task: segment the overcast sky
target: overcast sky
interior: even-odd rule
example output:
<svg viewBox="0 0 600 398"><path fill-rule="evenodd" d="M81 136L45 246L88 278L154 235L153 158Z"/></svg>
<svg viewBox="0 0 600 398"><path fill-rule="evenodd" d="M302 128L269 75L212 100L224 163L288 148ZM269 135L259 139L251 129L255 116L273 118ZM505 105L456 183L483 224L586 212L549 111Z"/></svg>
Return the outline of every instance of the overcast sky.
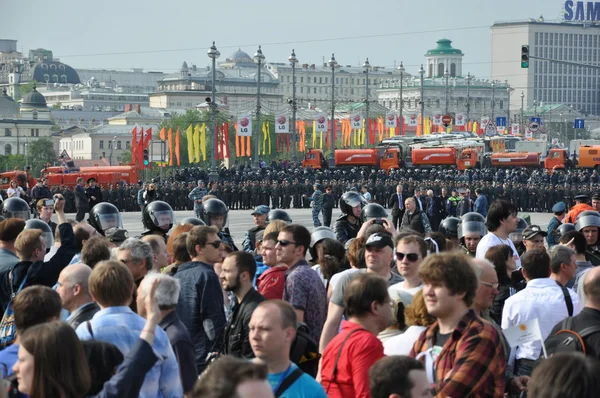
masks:
<svg viewBox="0 0 600 398"><path fill-rule="evenodd" d="M391 67L403 61L408 73L417 72L427 50L435 47L436 40L444 37L453 40L453 45L465 53L463 70L485 79L490 73L489 57L490 27L495 21L521 20L543 16L547 21L561 18L564 1L550 0L459 0L423 0L419 1L395 0L360 1L306 0L302 1L274 0L237 1L231 0L176 0L164 1L154 0L134 1L112 0L95 1L55 0L33 0L17 1L1 0L0 38L18 40L18 49L26 54L30 49L45 48L53 51L55 57L76 68L129 69L133 67L171 72L178 70L183 61L201 66L209 64L206 52L214 39L221 54L220 62L240 47L252 56L260 43L268 62L285 62L294 47L300 63L320 63L334 52L339 63L345 65L360 65L368 57L372 65Z"/></svg>

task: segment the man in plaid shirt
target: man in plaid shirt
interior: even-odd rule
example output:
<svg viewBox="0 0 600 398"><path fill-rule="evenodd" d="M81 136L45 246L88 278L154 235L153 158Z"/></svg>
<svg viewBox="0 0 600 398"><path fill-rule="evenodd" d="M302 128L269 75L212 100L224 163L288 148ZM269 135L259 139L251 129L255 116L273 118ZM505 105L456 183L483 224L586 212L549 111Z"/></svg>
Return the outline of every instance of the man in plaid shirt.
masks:
<svg viewBox="0 0 600 398"><path fill-rule="evenodd" d="M424 282L423 292L428 312L438 320L422 333L414 345L410 356L421 360L425 365L429 381L432 385L434 397L502 397L505 391L505 372L507 364L499 335L494 326L478 317L471 308L478 286L478 280L470 258L460 252L452 252L427 257L420 266L419 275Z"/></svg>

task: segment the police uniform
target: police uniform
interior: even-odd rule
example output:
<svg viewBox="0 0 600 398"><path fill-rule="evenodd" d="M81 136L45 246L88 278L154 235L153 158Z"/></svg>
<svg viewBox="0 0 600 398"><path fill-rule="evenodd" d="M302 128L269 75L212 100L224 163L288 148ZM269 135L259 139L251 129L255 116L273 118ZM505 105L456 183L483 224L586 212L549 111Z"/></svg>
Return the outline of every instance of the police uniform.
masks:
<svg viewBox="0 0 600 398"><path fill-rule="evenodd" d="M558 238L559 238L558 233L558 228L562 223L556 216L553 216L548 225L546 241L549 248L559 243ZM564 213L566 210L566 204L563 202L557 202L552 208L552 213Z"/></svg>

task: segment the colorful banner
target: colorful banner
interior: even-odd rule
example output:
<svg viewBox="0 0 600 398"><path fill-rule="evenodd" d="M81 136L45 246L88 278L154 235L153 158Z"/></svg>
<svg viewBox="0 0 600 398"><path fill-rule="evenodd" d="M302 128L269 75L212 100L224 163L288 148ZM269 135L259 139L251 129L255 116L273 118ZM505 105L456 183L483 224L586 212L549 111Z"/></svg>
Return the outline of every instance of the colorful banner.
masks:
<svg viewBox="0 0 600 398"><path fill-rule="evenodd" d="M466 120L466 118L464 114L457 114L455 117L455 125L458 126L465 126Z"/></svg>
<svg viewBox="0 0 600 398"><path fill-rule="evenodd" d="M409 114L406 118L406 122L407 126L413 126L411 127L418 126L419 117L418 114Z"/></svg>
<svg viewBox="0 0 600 398"><path fill-rule="evenodd" d="M137 144L138 146L137 139L137 126L135 126L132 131L132 164L133 162L136 166L137 165L137 161L136 163L137 157L136 158L137 151Z"/></svg>
<svg viewBox="0 0 600 398"><path fill-rule="evenodd" d="M319 116L316 120L316 131L320 133L327 132L328 128L327 118L324 116Z"/></svg>
<svg viewBox="0 0 600 398"><path fill-rule="evenodd" d="M517 123L515 123L511 125L511 134L514 135L518 135L520 131L520 125Z"/></svg>
<svg viewBox="0 0 600 398"><path fill-rule="evenodd" d="M351 115L351 126L353 130L363 129L363 120L361 115L359 114L355 114Z"/></svg>
<svg viewBox="0 0 600 398"><path fill-rule="evenodd" d="M186 130L187 145L188 159L189 163L194 163L194 129L198 129L199 127L198 126L194 127L191 124Z"/></svg>
<svg viewBox="0 0 600 398"><path fill-rule="evenodd" d="M180 166L180 128L178 127L176 132L175 143L175 155L177 163L177 166Z"/></svg>
<svg viewBox="0 0 600 398"><path fill-rule="evenodd" d="M442 115L438 113L436 115L435 113L433 117L432 118L432 125L434 126L438 126L442 125Z"/></svg>
<svg viewBox="0 0 600 398"><path fill-rule="evenodd" d="M250 116L240 116L239 118L238 116L237 127L238 125L237 132L238 136L245 137L252 136L252 117Z"/></svg>
<svg viewBox="0 0 600 398"><path fill-rule="evenodd" d="M290 132L289 123L289 118L285 115L276 115L275 118L275 133L288 133Z"/></svg>
<svg viewBox="0 0 600 398"><path fill-rule="evenodd" d="M397 127L396 122L396 115L393 113L387 113L386 116L386 125L385 123L386 128L393 128Z"/></svg>
<svg viewBox="0 0 600 398"><path fill-rule="evenodd" d="M169 162L169 166L173 166L173 158L174 160L173 151L173 145L172 128L169 128L168 133L168 144Z"/></svg>

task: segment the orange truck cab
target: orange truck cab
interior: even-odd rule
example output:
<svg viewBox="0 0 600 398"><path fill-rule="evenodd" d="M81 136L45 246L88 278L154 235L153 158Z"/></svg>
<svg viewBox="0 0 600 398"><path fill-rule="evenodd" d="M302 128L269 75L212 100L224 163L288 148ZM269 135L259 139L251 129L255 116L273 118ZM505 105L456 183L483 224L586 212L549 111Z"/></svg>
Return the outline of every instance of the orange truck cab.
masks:
<svg viewBox="0 0 600 398"><path fill-rule="evenodd" d="M571 167L573 163L569 156L569 150L565 148L554 148L550 150L548 155L544 162L544 167L549 170L563 169ZM576 166L579 168L593 168L600 169L600 146L596 145L597 146L581 146L579 149L579 156L577 157Z"/></svg>
<svg viewBox="0 0 600 398"><path fill-rule="evenodd" d="M10 188L10 182L15 179L18 183L22 181L27 181L30 189L34 187L37 182L37 180L31 176L28 172L18 170L16 171L9 171L0 173L0 187L5 190ZM25 176L25 178L21 177L21 176ZM22 187L25 189L28 187ZM18 179L17 176L20 176Z"/></svg>

